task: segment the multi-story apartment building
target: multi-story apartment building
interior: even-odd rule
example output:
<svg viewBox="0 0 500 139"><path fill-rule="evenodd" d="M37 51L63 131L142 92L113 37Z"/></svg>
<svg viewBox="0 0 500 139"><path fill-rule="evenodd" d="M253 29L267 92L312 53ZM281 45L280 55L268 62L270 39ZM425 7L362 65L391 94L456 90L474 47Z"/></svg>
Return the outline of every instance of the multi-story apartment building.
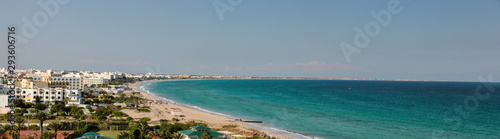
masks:
<svg viewBox="0 0 500 139"><path fill-rule="evenodd" d="M101 84L108 84L109 80L100 78L86 78L85 77L84 82L83 84L89 86L93 85L94 84L96 85Z"/></svg>
<svg viewBox="0 0 500 139"><path fill-rule="evenodd" d="M99 72L85 71L81 71L83 72L79 72L84 76L88 78L100 78L108 80L112 80L118 78L124 78L124 77L123 73L119 72Z"/></svg>
<svg viewBox="0 0 500 139"><path fill-rule="evenodd" d="M76 89L72 89L52 88L16 88L15 93L15 98L18 99L22 99L26 102L36 102L36 99L39 98L40 102L43 103L47 102L52 103L56 102L56 101L60 102L64 102L66 101L68 105L75 105L82 104L82 100L81 91ZM64 99L67 98L66 100Z"/></svg>
<svg viewBox="0 0 500 139"><path fill-rule="evenodd" d="M71 89L82 90L83 88L83 77L50 77L49 86L51 88L65 88Z"/></svg>
<svg viewBox="0 0 500 139"><path fill-rule="evenodd" d="M66 102L66 104L70 105L74 105L83 104L83 99L81 95L81 91L79 90L73 89L51 88L16 88L15 91L15 99L22 99L26 102L30 102L35 103L37 98L39 98L40 102L43 103L48 102L53 104L57 101L58 102ZM3 107L9 106L8 99L7 88L3 87L3 85L0 85L0 108ZM68 99L63 99L66 98Z"/></svg>

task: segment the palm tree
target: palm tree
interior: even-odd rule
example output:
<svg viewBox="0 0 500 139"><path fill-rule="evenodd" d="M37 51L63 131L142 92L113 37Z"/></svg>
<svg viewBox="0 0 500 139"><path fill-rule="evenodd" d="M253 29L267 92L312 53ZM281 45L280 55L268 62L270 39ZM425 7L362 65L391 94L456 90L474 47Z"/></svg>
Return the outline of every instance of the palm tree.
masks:
<svg viewBox="0 0 500 139"><path fill-rule="evenodd" d="M163 132L159 129L155 129L152 131L150 131L148 135L151 137L149 138L153 138L157 137L161 139L165 138L165 133Z"/></svg>
<svg viewBox="0 0 500 139"><path fill-rule="evenodd" d="M172 137L173 135L169 130L165 130L167 131L164 131L164 134L165 138L163 139L167 139Z"/></svg>
<svg viewBox="0 0 500 139"><path fill-rule="evenodd" d="M29 132L30 128L29 130L30 126L30 122L32 121L30 121L33 117L33 115L29 114L31 115L26 115L27 121L27 129L29 134Z"/></svg>
<svg viewBox="0 0 500 139"><path fill-rule="evenodd" d="M52 132L46 132L40 136L42 137L40 138L45 139L51 139L57 136L57 134Z"/></svg>
<svg viewBox="0 0 500 139"><path fill-rule="evenodd" d="M62 139L66 139L64 138L68 137L66 136L70 134L67 132L62 132L61 134L65 137Z"/></svg>
<svg viewBox="0 0 500 139"><path fill-rule="evenodd" d="M212 139L212 136L211 131L205 131L203 134L202 139Z"/></svg>
<svg viewBox="0 0 500 139"><path fill-rule="evenodd" d="M11 130L8 134L14 139L20 138L19 137L19 136L18 132L17 132L13 130Z"/></svg>
<svg viewBox="0 0 500 139"><path fill-rule="evenodd" d="M47 120L48 118L46 113L42 112L39 112L35 114L34 118L35 118L39 120L40 120L40 135L42 135L43 131L43 121Z"/></svg>
<svg viewBox="0 0 500 139"><path fill-rule="evenodd" d="M148 123L148 121L152 120L149 118L141 118L138 123L139 123L138 128L138 129L140 132L140 138L142 139L144 138L144 134L148 133L149 128Z"/></svg>
<svg viewBox="0 0 500 139"><path fill-rule="evenodd" d="M69 100L69 97L67 97L63 98L64 105L65 104L67 104Z"/></svg>
<svg viewBox="0 0 500 139"><path fill-rule="evenodd" d="M54 130L55 135L56 133L55 139L57 139L57 131L61 129L62 129L62 124L61 123L56 121L57 122L53 122L48 125L47 128L51 130Z"/></svg>
<svg viewBox="0 0 500 139"><path fill-rule="evenodd" d="M132 139L133 137L133 135L128 132L121 132L117 137L117 139Z"/></svg>
<svg viewBox="0 0 500 139"><path fill-rule="evenodd" d="M16 135L20 135L20 132L26 121L23 117L19 116L17 116L14 120L15 123L17 123L17 130L18 134Z"/></svg>
<svg viewBox="0 0 500 139"><path fill-rule="evenodd" d="M140 139L144 139L144 134L147 133L148 129L148 126L146 125L140 124L138 127L138 129L140 133Z"/></svg>
<svg viewBox="0 0 500 139"><path fill-rule="evenodd" d="M176 132L178 133L173 134L172 138L175 139L184 139L184 137L185 135L180 132Z"/></svg>
<svg viewBox="0 0 500 139"><path fill-rule="evenodd" d="M1 123L0 125L0 137L5 138L4 134L7 133L10 128L11 127L5 126L4 127Z"/></svg>
<svg viewBox="0 0 500 139"><path fill-rule="evenodd" d="M47 109L47 107L48 105L40 103L37 103L33 106L36 110L36 112L42 111L46 109Z"/></svg>

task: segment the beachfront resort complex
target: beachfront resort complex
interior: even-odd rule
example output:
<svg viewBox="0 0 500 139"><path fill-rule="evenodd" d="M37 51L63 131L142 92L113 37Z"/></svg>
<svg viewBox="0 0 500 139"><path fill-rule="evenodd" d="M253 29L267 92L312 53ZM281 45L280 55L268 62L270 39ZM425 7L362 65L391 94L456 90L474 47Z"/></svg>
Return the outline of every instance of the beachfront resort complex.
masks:
<svg viewBox="0 0 500 139"><path fill-rule="evenodd" d="M16 69L14 73L14 80L9 80L7 70L3 67L0 72L2 74L0 88L0 137L13 138L116 138L124 139L135 138L143 139L148 138L180 138L184 139L213 138L263 138L280 137L271 133L266 133L243 125L240 121L228 119L224 117L225 121L214 122L210 119L223 119L219 117L159 100L137 88L137 83L143 81L175 79L240 79L249 77L227 76L185 75L172 75L148 73L144 74L133 74L118 72L66 71L58 70ZM14 113L8 114L11 108L15 108ZM10 93L14 84L13 93ZM203 119L208 115L208 119Z"/></svg>

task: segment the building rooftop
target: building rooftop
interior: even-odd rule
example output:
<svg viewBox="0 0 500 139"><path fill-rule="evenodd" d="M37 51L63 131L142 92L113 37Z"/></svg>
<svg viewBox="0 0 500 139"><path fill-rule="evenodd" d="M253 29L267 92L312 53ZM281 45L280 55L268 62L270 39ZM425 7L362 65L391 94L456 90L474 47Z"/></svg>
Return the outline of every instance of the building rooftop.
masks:
<svg viewBox="0 0 500 139"><path fill-rule="evenodd" d="M84 136L98 136L101 134L93 132L92 132L88 132L83 135Z"/></svg>
<svg viewBox="0 0 500 139"><path fill-rule="evenodd" d="M203 136L204 132L207 132L205 131L200 131L186 130L182 130L184 131L180 131L191 139L201 139ZM213 138L217 138L219 135L223 135L224 134L215 131L211 131L210 129L211 134Z"/></svg>
<svg viewBox="0 0 500 139"><path fill-rule="evenodd" d="M86 133L81 137L75 139L111 139L113 138L102 137L101 138L99 133L92 132L88 132Z"/></svg>

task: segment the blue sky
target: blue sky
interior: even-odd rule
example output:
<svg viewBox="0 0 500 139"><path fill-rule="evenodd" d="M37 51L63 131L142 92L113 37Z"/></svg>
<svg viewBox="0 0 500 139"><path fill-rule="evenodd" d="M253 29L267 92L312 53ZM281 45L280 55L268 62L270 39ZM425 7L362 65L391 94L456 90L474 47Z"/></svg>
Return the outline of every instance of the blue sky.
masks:
<svg viewBox="0 0 500 139"><path fill-rule="evenodd" d="M427 0L400 0L401 13L391 15L391 19L386 27L381 27L378 35L370 38L371 42L358 53L351 55L351 62L347 61L339 45L343 42L353 45L353 41L356 35L354 28L359 26L363 31L367 23L377 20L369 13L388 9L389 0L340 1L320 0L315 1L293 0L277 0L273 1L255 0L244 0L238 4L231 5L225 0L219 0L234 9L223 14L224 20L220 19L213 5L214 0L172 1L100 1L94 0L78 1L74 0L67 3L58 3L59 9L44 25L36 26L38 32L18 46L18 64L23 68L110 71L118 71L136 73L157 72L175 74L197 74L220 75L311 77L360 78L477 81L478 75L486 76L491 73L495 82L500 80L500 1L496 0L445 0L437 1ZM6 0L0 2L0 25L5 27L14 24L21 29L27 24L21 20L24 16L31 23L36 13L47 14L37 1L22 1ZM0 36L6 38L6 29ZM20 30L18 35L27 37ZM5 66L7 62L1 62L0 66Z"/></svg>

